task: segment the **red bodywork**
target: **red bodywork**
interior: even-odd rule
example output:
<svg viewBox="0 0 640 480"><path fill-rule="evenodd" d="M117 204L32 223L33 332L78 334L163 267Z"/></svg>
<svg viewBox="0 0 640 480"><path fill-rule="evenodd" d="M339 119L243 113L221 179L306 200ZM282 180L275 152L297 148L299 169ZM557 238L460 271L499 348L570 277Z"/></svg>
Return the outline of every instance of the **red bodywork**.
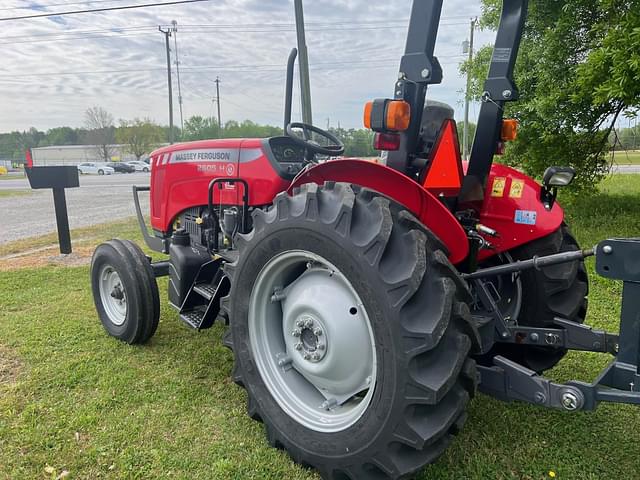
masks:
<svg viewBox="0 0 640 480"><path fill-rule="evenodd" d="M290 182L278 175L264 152L261 139L224 139L199 141L172 145L155 151L151 154L151 223L154 230L164 233L169 233L177 216L186 209L196 206L207 205L208 186L212 179L223 177L242 177L248 182L250 195L249 202L251 206L259 206L271 204L276 194L287 189ZM214 188L213 204L242 205L242 187L238 185L226 185L223 189ZM198 154L210 154L218 151L218 158L198 158ZM227 152L231 155L228 159ZM196 154L192 159L191 154Z"/></svg>
<svg viewBox="0 0 640 480"><path fill-rule="evenodd" d="M494 229L501 235L497 238L486 237L496 250L481 250L477 259L482 260L500 252L508 251L514 248L551 234L560 227L564 219L564 211L557 202L550 211L546 210L541 201L541 186L531 178L520 172L507 166L499 164L493 164L485 191L485 195L480 212L480 223ZM535 213L535 224L516 223L516 211L529 212L530 219ZM494 187L497 181L499 187L501 183L504 178L504 186L502 194L498 194L499 188L494 192Z"/></svg>
<svg viewBox="0 0 640 480"><path fill-rule="evenodd" d="M192 207L207 205L208 186L213 178L240 177L249 183L249 206L263 206L271 204L278 193L310 181L321 184L327 181L349 182L375 190L403 205L440 238L448 248L450 261L456 265L467 257L469 249L466 233L456 218L436 196L442 193L423 186L397 171L380 164L358 159L334 160L314 166L292 183L277 172L266 153L264 139L221 139L178 144L159 149L151 154L151 222L154 230L165 235L170 233L174 222L180 213ZM487 183L486 195L479 212L480 223L496 230L500 234L498 238L486 237L496 249L480 251L480 260L548 235L559 228L563 220L563 211L557 203L550 211L545 210L540 200L540 186L532 179L510 167L494 164ZM213 204L242 205L242 191L241 185L226 184L223 189L214 188Z"/></svg>

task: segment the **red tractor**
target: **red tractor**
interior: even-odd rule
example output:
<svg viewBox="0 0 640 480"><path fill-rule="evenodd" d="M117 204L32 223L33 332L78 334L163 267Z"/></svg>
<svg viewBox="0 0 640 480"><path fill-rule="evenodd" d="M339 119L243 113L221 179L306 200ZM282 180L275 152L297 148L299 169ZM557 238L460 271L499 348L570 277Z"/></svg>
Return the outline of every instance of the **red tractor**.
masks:
<svg viewBox="0 0 640 480"><path fill-rule="evenodd" d="M438 458L464 424L467 406L477 389L504 400L518 400L571 411L592 409L601 401L640 403L638 364L640 294L626 295L620 337L584 326L589 288L583 258L596 254L599 274L625 280L625 292L640 290L638 243L631 240L606 240L592 250L580 250L555 199L558 187L571 183L575 173L571 168L551 167L540 184L516 170L493 162L496 151L515 134L514 122L502 118L504 103L518 98L512 75L526 13L527 0L505 0L470 161L462 163L452 109L442 104L424 102L427 86L441 81L442 71L433 51L443 0L415 0L393 99L378 99L365 106L365 125L372 129L386 164L358 159L331 159L345 152L340 139L314 126L290 122L294 53L290 56L286 92L285 135L266 139L222 139L176 144L152 152L151 187L133 187L140 228L150 249L170 255L169 260L152 263L132 241L114 239L97 247L91 264L92 286L97 312L108 333L130 344L147 342L158 326L159 298L156 277L169 275L168 300L188 326L197 330L210 328L218 318L229 325L224 343L235 352L234 381L247 390L249 416L264 423L269 444L286 449L296 462L314 467L327 479L397 479L411 474ZM562 358L568 349L608 352L616 357L595 383L556 383L540 375ZM138 202L138 191L150 190L150 234Z"/></svg>

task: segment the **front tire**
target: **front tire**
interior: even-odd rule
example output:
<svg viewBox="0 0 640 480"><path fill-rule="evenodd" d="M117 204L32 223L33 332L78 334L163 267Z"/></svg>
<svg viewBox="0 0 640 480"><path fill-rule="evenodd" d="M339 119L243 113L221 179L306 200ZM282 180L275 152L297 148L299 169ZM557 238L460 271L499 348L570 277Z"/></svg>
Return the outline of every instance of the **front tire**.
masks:
<svg viewBox="0 0 640 480"><path fill-rule="evenodd" d="M138 344L147 342L154 334L158 325L160 309L159 296L156 280L148 260L140 248L132 241L114 239L98 246L93 255L91 265L91 280L94 302L100 319L107 333L129 344Z"/></svg>
<svg viewBox="0 0 640 480"><path fill-rule="evenodd" d="M233 288L222 304L232 327L225 343L235 351L234 380L247 390L249 416L264 422L270 445L286 449L296 462L317 468L324 479L395 479L409 475L439 457L465 422L465 409L477 386L475 363L467 356L478 338L469 318L468 292L447 259L437 239L409 213L379 194L345 184L326 183L322 188L314 184L304 185L291 196L281 193L268 211L255 210L253 232L235 237L240 251L238 262L224 266Z"/></svg>

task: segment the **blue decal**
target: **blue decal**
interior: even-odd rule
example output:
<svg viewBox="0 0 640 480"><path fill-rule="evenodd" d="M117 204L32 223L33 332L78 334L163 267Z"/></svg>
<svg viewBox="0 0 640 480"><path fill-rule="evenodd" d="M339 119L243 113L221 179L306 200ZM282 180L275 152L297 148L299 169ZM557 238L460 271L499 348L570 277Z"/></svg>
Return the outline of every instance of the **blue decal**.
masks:
<svg viewBox="0 0 640 480"><path fill-rule="evenodd" d="M516 224L535 225L536 223L537 214L535 211L517 210L516 209L514 221Z"/></svg>

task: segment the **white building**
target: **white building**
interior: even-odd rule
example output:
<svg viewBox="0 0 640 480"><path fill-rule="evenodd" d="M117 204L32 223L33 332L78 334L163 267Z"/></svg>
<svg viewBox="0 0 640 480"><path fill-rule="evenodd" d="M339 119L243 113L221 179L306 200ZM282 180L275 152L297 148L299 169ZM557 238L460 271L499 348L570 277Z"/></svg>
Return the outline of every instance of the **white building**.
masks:
<svg viewBox="0 0 640 480"><path fill-rule="evenodd" d="M56 146L38 147L32 149L32 157L35 165L41 166L50 165L77 165L84 162L98 162L103 161L99 153L99 146L87 145L66 145L64 146ZM111 161L131 161L136 160L135 156L126 152L126 145L110 145Z"/></svg>

